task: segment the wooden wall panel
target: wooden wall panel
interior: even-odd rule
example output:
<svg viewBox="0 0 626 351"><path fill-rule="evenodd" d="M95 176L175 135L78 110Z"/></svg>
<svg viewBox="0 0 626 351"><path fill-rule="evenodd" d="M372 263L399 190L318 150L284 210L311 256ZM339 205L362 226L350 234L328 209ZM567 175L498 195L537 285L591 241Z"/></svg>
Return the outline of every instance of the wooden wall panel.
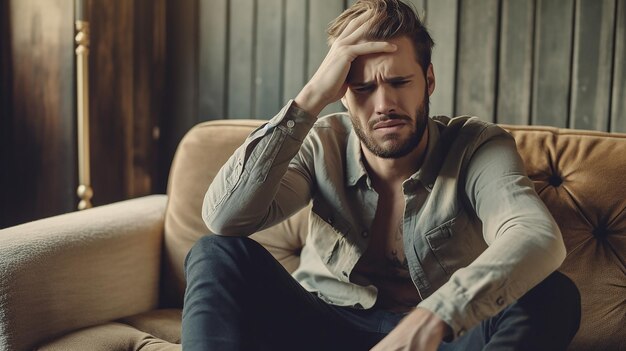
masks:
<svg viewBox="0 0 626 351"><path fill-rule="evenodd" d="M256 27L255 16L256 0L230 0L231 8L229 22L229 61L228 84L228 108L227 113L230 118L253 118L253 107L255 104L254 82L255 72L255 32Z"/></svg>
<svg viewBox="0 0 626 351"><path fill-rule="evenodd" d="M536 10L534 67L533 68L533 85L531 115L531 124L566 127L569 113L570 80L571 75L572 35L574 4L573 0L537 0Z"/></svg>
<svg viewBox="0 0 626 351"><path fill-rule="evenodd" d="M282 48L283 42L282 38L283 28L283 0L262 0L262 5L258 7L256 23L257 23L256 38L255 99L254 111L250 118L269 119L279 111L282 103L281 83L282 79L281 75L283 62L282 60L283 54Z"/></svg>
<svg viewBox="0 0 626 351"><path fill-rule="evenodd" d="M569 127L574 128L608 131L610 115L611 83L615 20L615 0L609 0L599 1L595 0L577 0L574 49L573 57L571 113Z"/></svg>
<svg viewBox="0 0 626 351"><path fill-rule="evenodd" d="M133 5L133 58L132 62L133 78L133 100L132 133L128 133L129 140L126 153L126 180L125 197L136 197L146 195L156 191L157 153L159 132L158 123L163 110L165 62L165 0L134 0Z"/></svg>
<svg viewBox="0 0 626 351"><path fill-rule="evenodd" d="M459 24L459 43L456 90L455 114L467 114L477 116L486 121L494 121L497 65L498 25L499 0L462 0L459 6L460 15Z"/></svg>
<svg viewBox="0 0 626 351"><path fill-rule="evenodd" d="M9 161L13 152L12 122L11 103L11 98L12 74L11 70L12 66L10 53L11 49L10 35L11 21L9 13L9 1L0 1L0 189L2 189L0 197L0 228L8 226L9 218L9 207L12 206L8 191L11 188L9 176L10 165Z"/></svg>
<svg viewBox="0 0 626 351"><path fill-rule="evenodd" d="M228 18L228 0L199 0L199 20L198 49L199 53L198 70L199 78L198 111L200 120L206 120L221 119L226 117L225 101L226 103L226 72L228 72L227 38Z"/></svg>
<svg viewBox="0 0 626 351"><path fill-rule="evenodd" d="M613 80L612 93L611 116L611 132L626 132L626 0L617 0L616 16L615 39L615 48L613 63Z"/></svg>
<svg viewBox="0 0 626 351"><path fill-rule="evenodd" d="M128 176L129 156L125 151L130 150L133 134L133 91L134 87L133 66L133 50L132 19L134 14L133 3L122 0L114 0L106 2L92 1L87 18L91 18L91 41L89 57L90 91L90 121L91 177L94 194L92 203L96 206L124 199ZM113 27L110 23L117 23Z"/></svg>
<svg viewBox="0 0 626 351"><path fill-rule="evenodd" d="M4 135L10 135L0 166L4 175L2 194L5 203L2 213L0 226L4 227L73 210L75 206L75 191L77 174L75 162L76 157L74 81L73 2L62 0L39 1L33 0L7 0L2 6L7 12L2 15L9 20L3 24L3 38L3 64L10 64L11 75L10 86L3 84L8 91L3 91L5 104L10 105L9 115L4 115L2 126Z"/></svg>
<svg viewBox="0 0 626 351"><path fill-rule="evenodd" d="M308 75L306 62L307 50L307 40L306 42L308 24L307 23L307 0L286 0L285 11L284 44L283 73L283 91L282 104L286 103L290 99L294 99L304 85L308 80Z"/></svg>
<svg viewBox="0 0 626 351"><path fill-rule="evenodd" d="M497 107L496 116L497 121L501 123L527 125L530 121L530 93L532 89L531 81L532 75L534 7L534 1L502 0L501 25L498 79Z"/></svg>
<svg viewBox="0 0 626 351"><path fill-rule="evenodd" d="M430 111L431 115L443 115L450 116L454 115L454 105L456 70L457 30L458 0L429 0L427 4L426 24L435 43L432 56L432 61L434 69L436 86L430 101L431 102Z"/></svg>
<svg viewBox="0 0 626 351"><path fill-rule="evenodd" d="M199 46L198 42L199 20L198 12L199 6L198 0L166 0L166 55L165 86L166 99L160 126L160 136L158 156L158 179L156 191L165 192L170 167L177 145L187 131L199 122L198 111L198 92L199 83L198 58Z"/></svg>

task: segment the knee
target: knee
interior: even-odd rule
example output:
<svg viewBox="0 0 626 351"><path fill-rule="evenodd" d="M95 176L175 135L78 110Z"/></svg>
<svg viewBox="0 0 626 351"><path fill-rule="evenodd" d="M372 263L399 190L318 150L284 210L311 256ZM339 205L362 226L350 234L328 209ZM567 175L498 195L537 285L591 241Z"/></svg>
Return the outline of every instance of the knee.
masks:
<svg viewBox="0 0 626 351"><path fill-rule="evenodd" d="M571 324L571 328L577 331L580 325L581 311L581 299L579 291L574 282L567 276L557 271L553 273L549 276L530 292L536 308L540 308L554 317Z"/></svg>
<svg viewBox="0 0 626 351"><path fill-rule="evenodd" d="M186 272L192 266L202 265L205 270L215 268L220 269L216 266L227 264L234 261L239 263L246 260L244 260L250 250L254 250L254 246L260 246L255 241L247 237L238 237L214 235L206 235L197 240L188 253L185 259L184 266Z"/></svg>

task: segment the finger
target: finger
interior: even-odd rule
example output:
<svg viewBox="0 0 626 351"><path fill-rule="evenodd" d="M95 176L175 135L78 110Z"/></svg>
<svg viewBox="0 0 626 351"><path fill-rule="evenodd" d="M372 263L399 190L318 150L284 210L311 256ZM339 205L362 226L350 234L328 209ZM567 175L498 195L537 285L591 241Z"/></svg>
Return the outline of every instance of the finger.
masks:
<svg viewBox="0 0 626 351"><path fill-rule="evenodd" d="M340 34L337 38L337 40L342 39L350 35L351 34L369 19L372 12L372 10L368 9L357 17L350 21L348 24Z"/></svg>
<svg viewBox="0 0 626 351"><path fill-rule="evenodd" d="M355 43L362 39L367 31L370 29L373 22L373 18L371 18L366 21L362 23L359 27L354 30L348 35L344 38L343 37L343 42L346 43L350 44Z"/></svg>
<svg viewBox="0 0 626 351"><path fill-rule="evenodd" d="M349 51L355 58L358 56L377 53L392 52L397 51L397 46L388 42L363 42L365 43L356 44L351 46Z"/></svg>

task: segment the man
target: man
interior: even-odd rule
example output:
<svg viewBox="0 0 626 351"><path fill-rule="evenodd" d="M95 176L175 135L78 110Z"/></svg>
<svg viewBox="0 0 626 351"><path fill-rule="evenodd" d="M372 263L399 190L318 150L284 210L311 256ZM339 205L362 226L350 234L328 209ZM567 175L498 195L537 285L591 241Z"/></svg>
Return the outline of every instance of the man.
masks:
<svg viewBox="0 0 626 351"><path fill-rule="evenodd" d="M354 4L333 22L329 30L330 50L315 74L294 100L289 102L277 116L251 134L220 171L206 193L202 216L213 235L200 239L186 258L187 287L183 315L183 346L185 350L470 350L479 349L564 350L577 330L580 316L579 297L573 282L555 272L566 255L560 231L527 178L513 139L499 127L469 117L431 119L428 114L428 100L435 87L435 77L430 58L433 41L412 9L398 0L363 0ZM286 219L311 202L310 231L301 255L301 265L291 277L266 250L246 236ZM322 108L340 99L349 113L317 118Z"/></svg>

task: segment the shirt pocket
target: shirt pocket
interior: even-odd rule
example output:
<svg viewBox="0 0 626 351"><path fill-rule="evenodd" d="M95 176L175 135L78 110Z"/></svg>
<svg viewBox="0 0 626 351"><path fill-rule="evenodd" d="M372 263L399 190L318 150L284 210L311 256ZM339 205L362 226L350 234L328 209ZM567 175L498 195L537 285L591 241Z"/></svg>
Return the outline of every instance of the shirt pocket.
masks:
<svg viewBox="0 0 626 351"><path fill-rule="evenodd" d="M324 263L330 265L337 261L337 257L340 245L344 241L350 230L349 223L341 216L329 207L323 206L314 206L310 214L310 234L312 243Z"/></svg>
<svg viewBox="0 0 626 351"><path fill-rule="evenodd" d="M469 225L469 221L465 213L460 213L459 215L426 233L425 237L430 249L436 260L447 275L451 275L458 269L465 267L475 260L484 249L486 245L480 233L476 234L472 225Z"/></svg>

